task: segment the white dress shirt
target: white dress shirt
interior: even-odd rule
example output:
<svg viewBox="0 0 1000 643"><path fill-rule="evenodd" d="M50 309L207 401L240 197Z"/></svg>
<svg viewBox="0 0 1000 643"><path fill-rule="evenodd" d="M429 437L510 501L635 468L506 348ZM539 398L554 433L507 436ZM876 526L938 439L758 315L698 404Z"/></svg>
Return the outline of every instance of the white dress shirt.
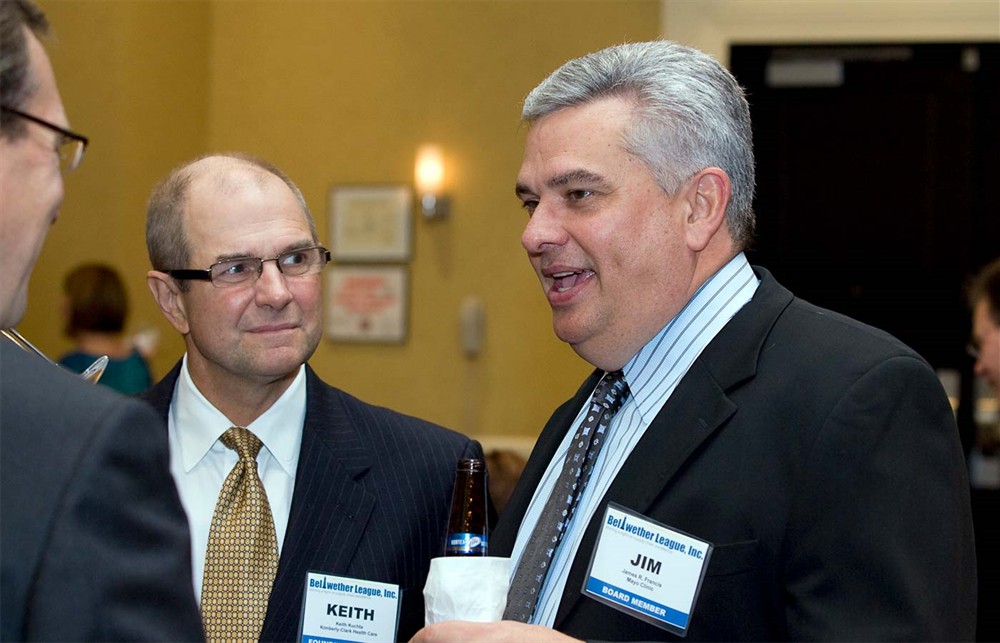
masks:
<svg viewBox="0 0 1000 643"><path fill-rule="evenodd" d="M760 283L742 252L708 279L679 313L622 368L631 393L611 422L605 444L595 463L595 468L554 557L540 593L539 603L530 622L552 627L573 560L587 527L605 494L635 446L697 357L732 317L751 299ZM519 529L512 553L512 575L562 468L571 439L589 407L589 398L570 427L539 483Z"/></svg>
<svg viewBox="0 0 1000 643"><path fill-rule="evenodd" d="M211 522L222 484L239 459L237 453L218 441L222 434L234 425L202 395L190 377L185 354L169 409L168 424L171 470L190 524L191 536L194 590L199 602ZM290 386L270 408L247 427L260 439L263 445L257 457L258 471L266 491L274 522L279 556L287 527L306 411L305 369L303 365Z"/></svg>

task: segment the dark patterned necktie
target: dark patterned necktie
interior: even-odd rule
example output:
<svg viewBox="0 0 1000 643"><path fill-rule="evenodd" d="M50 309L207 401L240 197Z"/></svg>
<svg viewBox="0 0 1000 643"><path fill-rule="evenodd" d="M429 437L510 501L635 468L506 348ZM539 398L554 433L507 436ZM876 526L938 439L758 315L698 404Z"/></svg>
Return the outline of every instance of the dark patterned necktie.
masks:
<svg viewBox="0 0 1000 643"><path fill-rule="evenodd" d="M201 600L201 610L207 641L257 641L261 631L278 560L275 530L267 496L257 470L256 457L262 445L258 437L245 428L234 427L227 430L220 439L225 446L238 452L239 460L224 481L212 520L206 554Z"/></svg>
<svg viewBox="0 0 1000 643"><path fill-rule="evenodd" d="M556 549L560 543L591 475L598 455L605 441L606 432L611 420L629 393L622 370L605 374L589 401L589 410L569 447L562 470L525 547L511 582L504 619L528 622L536 607L538 598Z"/></svg>

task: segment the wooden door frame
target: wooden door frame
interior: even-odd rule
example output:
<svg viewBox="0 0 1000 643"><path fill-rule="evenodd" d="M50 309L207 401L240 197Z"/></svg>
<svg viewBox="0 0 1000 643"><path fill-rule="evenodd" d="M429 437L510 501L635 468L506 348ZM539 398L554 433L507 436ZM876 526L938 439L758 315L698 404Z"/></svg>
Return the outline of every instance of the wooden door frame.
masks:
<svg viewBox="0 0 1000 643"><path fill-rule="evenodd" d="M862 2L849 2L842 0L661 0L661 33L664 37L702 50L725 64L729 62L730 44L757 44L847 42L939 42L1000 41L1000 2L993 0L868 0Z"/></svg>

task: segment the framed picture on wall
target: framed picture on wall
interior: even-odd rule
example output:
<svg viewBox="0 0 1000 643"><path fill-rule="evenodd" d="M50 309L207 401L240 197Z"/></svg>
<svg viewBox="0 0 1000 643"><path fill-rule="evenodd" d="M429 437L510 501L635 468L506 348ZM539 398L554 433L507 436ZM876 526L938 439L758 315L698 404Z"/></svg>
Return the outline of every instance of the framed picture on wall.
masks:
<svg viewBox="0 0 1000 643"><path fill-rule="evenodd" d="M409 185L343 185L330 188L329 209L330 250L334 261L375 262L404 262L410 260L411 248L413 196Z"/></svg>
<svg viewBox="0 0 1000 643"><path fill-rule="evenodd" d="M407 268L403 266L334 265L328 275L327 286L326 334L329 340L347 342L400 343L405 341L407 329L408 291Z"/></svg>

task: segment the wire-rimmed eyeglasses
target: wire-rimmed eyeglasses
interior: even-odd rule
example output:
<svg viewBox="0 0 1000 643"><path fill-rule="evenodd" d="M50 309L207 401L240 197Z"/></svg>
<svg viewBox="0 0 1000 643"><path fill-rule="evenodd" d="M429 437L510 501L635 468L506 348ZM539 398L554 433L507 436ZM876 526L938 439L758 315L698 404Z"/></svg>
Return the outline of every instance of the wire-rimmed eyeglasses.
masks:
<svg viewBox="0 0 1000 643"><path fill-rule="evenodd" d="M0 106L1 110L42 126L55 132L59 135L55 150L58 154L61 172L66 173L75 170L83 160L85 150L89 141L87 137L20 110L6 106Z"/></svg>
<svg viewBox="0 0 1000 643"><path fill-rule="evenodd" d="M262 274L264 262L273 261L283 275L291 277L318 272L330 261L330 252L320 245L288 251L272 258L243 257L216 262L206 270L186 269L175 269L163 271L177 280L196 280L211 281L215 287L225 287L255 282Z"/></svg>

